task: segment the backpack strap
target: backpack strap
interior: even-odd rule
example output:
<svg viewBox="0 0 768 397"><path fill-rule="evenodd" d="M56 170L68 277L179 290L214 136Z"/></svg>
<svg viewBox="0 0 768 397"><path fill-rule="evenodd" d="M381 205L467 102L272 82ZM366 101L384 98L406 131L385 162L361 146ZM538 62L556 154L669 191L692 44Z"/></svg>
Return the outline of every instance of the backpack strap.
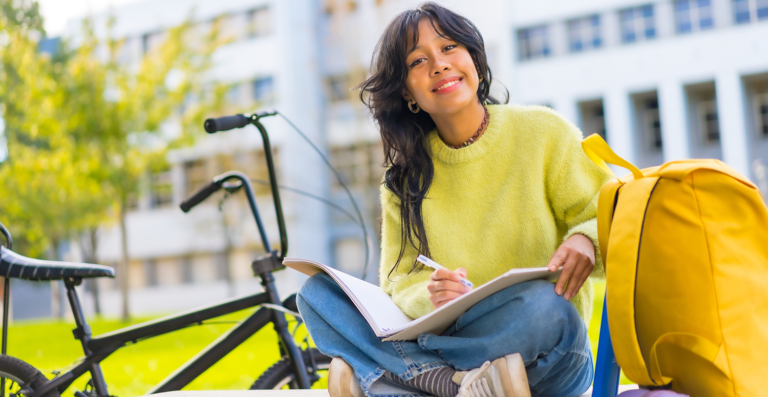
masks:
<svg viewBox="0 0 768 397"><path fill-rule="evenodd" d="M593 134L581 143L586 154L601 168L610 172L605 162L630 169L634 180L619 180L608 182L601 190L598 205L598 231L602 254L605 262L607 283L607 306L611 308L608 317L612 342L617 360L628 378L640 384L649 385L658 385L652 379L639 345L636 329L634 300L639 251L647 205L659 178L655 177L646 177L637 167L616 155L599 135ZM619 187L623 192L618 195Z"/></svg>
<svg viewBox="0 0 768 397"><path fill-rule="evenodd" d="M603 170L615 176L606 163L608 163L623 167L631 171L635 179L642 179L644 176L641 170L634 165L617 155L608 145L603 138L597 134L593 134L582 140L582 147L589 158Z"/></svg>
<svg viewBox="0 0 768 397"><path fill-rule="evenodd" d="M640 348L636 331L635 312L635 294L638 262L646 210L653 191L659 179L658 177L647 177L624 185L618 199L610 233L610 237L607 253L607 259L610 270L607 274L607 304L610 308L609 317L609 326L617 360L628 378L642 385L661 385L652 379Z"/></svg>
<svg viewBox="0 0 768 397"><path fill-rule="evenodd" d="M642 172L633 165L615 154L605 141L597 134L593 134L582 141L582 147L585 153L597 166L615 178L605 183L601 189L598 199L598 212L597 216L598 230L598 237L600 252L607 274L607 251L609 243L610 230L619 189L626 183L617 178L613 172L606 163L622 166L632 171L635 178L642 178Z"/></svg>

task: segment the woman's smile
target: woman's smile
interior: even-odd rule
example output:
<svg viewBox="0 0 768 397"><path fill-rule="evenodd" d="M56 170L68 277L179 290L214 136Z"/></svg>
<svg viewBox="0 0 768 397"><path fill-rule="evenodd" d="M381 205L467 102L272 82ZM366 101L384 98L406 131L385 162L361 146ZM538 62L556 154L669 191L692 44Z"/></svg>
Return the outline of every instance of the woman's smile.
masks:
<svg viewBox="0 0 768 397"><path fill-rule="evenodd" d="M454 77L447 78L438 82L432 90L433 93L442 94L446 94L450 93L459 89L462 82L463 78L456 76Z"/></svg>

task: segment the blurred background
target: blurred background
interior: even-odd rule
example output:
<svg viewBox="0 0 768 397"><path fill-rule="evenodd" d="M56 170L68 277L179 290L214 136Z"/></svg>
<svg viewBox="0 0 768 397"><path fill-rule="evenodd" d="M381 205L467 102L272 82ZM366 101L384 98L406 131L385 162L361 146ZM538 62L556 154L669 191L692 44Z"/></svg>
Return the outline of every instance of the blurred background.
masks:
<svg viewBox="0 0 768 397"><path fill-rule="evenodd" d="M379 214L378 189L384 171L378 133L353 87L366 77L374 46L387 23L398 13L421 3L409 0L38 0L2 0L4 16L0 34L4 66L0 82L3 132L0 136L0 177L3 187L0 217L14 236L19 253L40 258L92 262L117 267L118 279L101 279L78 286L86 313L109 317L154 316L260 290L249 263L264 252L244 198L215 196L186 215L177 206L189 194L223 171L238 169L254 178L260 209L272 241L278 241L269 189L258 182L268 180L260 136L253 127L205 137L201 122L207 117L275 108L285 114L324 151L355 195L373 240L368 280L377 283ZM588 134L600 133L618 154L642 168L685 158L719 158L753 181L768 195L768 0L472 0L438 1L471 19L482 32L494 80L491 93L502 98L508 89L511 103L550 106ZM365 245L359 225L342 212L305 195L282 191L291 248L288 255L311 258L361 277L365 260ZM352 213L352 207L342 188L311 148L280 118L263 120L272 137L281 185L315 194ZM13 281L11 317L15 320L63 318L70 316L62 284ZM304 278L290 270L275 274L283 296L297 290Z"/></svg>

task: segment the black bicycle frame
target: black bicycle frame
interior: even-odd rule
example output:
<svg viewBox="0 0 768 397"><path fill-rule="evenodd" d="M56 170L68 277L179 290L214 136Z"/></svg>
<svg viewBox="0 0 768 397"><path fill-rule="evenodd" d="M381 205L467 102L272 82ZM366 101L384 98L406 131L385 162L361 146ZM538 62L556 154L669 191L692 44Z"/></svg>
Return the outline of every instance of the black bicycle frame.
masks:
<svg viewBox="0 0 768 397"><path fill-rule="evenodd" d="M61 374L30 394L30 397L42 396L54 389L63 392L78 378L87 372L91 372L94 389L99 397L109 396L104 378L99 363L120 348L130 343L136 343L141 340L175 331L194 325L202 325L204 321L266 303L281 304L276 299L274 280L271 274L262 275L262 281L267 292L229 300L202 308L162 318L122 329L95 337L91 337L90 328L85 321L75 287L79 280L65 280L65 284L77 327L73 332L76 338L81 341L85 355L83 361L65 373ZM270 322L274 323L282 345L289 354L292 349L298 349L287 327L288 323L283 313L266 308L261 308L217 339L147 393L152 394L181 389Z"/></svg>
<svg viewBox="0 0 768 397"><path fill-rule="evenodd" d="M33 392L29 397L40 397L54 389L63 392L77 379L87 372L91 372L94 390L99 397L110 397L99 363L118 349L130 343L182 329L195 324L202 325L203 321L267 303L281 305L271 272L285 267L281 263L287 252L288 241L268 134L258 118L273 114L251 115L251 123L255 125L262 136L280 237L280 252L273 251L261 220L249 178L241 172L233 171L217 176L214 180L222 183L234 179L238 180L245 189L249 204L260 234L263 245L269 254L252 262L253 273L259 276L265 292L245 297L232 299L206 307L150 321L92 338L90 328L85 320L75 286L81 283L82 279L68 279L64 280L77 328L72 333L81 342L85 356L81 362L65 373L59 375ZM261 308L220 337L157 385L148 394L180 390L271 321L279 337L281 355L287 354L290 358L297 386L303 389L310 389L309 378L300 349L294 341L284 314L280 311L267 308Z"/></svg>

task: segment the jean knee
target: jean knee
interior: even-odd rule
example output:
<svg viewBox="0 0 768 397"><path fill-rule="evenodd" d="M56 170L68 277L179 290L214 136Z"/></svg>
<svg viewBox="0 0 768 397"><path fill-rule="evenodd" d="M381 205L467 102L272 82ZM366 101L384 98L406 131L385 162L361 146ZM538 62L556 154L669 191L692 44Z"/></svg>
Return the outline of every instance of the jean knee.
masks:
<svg viewBox="0 0 768 397"><path fill-rule="evenodd" d="M337 284L326 274L321 272L315 274L305 281L297 294L297 304L300 308L305 305L315 306L322 303L329 294L333 294L335 288L339 288Z"/></svg>
<svg viewBox="0 0 768 397"><path fill-rule="evenodd" d="M550 328L554 325L556 331L564 335L568 334L570 338L577 342L586 338L586 329L580 316L574 305L563 297L556 294L554 288L554 284L550 282L542 280L531 281L529 287L528 296L530 300L529 311L529 318L536 319L531 323L536 324L542 327Z"/></svg>

